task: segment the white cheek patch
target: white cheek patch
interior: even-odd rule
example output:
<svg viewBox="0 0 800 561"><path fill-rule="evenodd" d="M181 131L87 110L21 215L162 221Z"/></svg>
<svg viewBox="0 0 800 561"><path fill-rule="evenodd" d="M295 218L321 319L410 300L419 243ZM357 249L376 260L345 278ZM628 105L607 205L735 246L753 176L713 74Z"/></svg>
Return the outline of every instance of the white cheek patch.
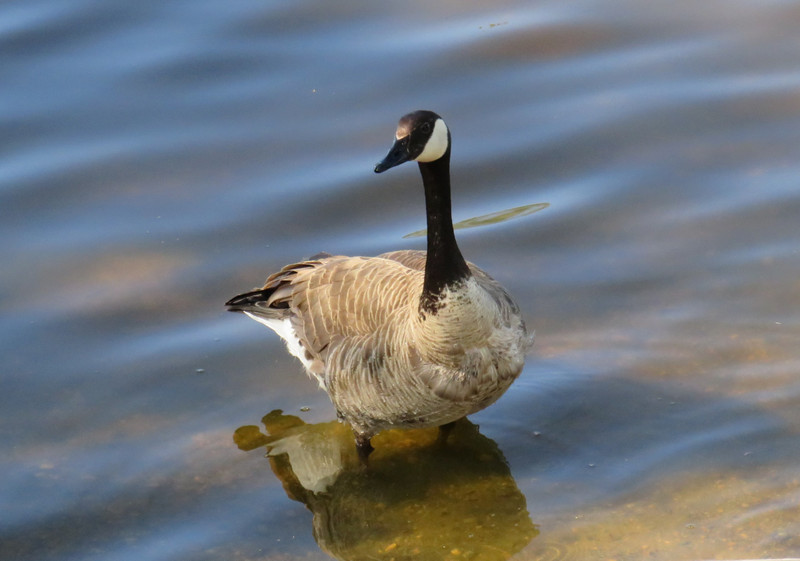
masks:
<svg viewBox="0 0 800 561"><path fill-rule="evenodd" d="M435 121L433 132L430 138L426 144L422 152L415 160L419 162L432 162L442 157L448 149L448 130L443 120L440 118Z"/></svg>

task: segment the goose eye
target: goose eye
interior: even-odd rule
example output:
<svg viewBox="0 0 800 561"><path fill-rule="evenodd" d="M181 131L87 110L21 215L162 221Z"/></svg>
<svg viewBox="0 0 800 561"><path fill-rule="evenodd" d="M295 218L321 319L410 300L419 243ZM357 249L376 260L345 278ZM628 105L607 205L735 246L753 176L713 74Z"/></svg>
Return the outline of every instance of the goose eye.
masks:
<svg viewBox="0 0 800 561"><path fill-rule="evenodd" d="M420 128L421 132L425 133L429 133L431 131L431 127L430 123L426 122L422 124L422 125Z"/></svg>

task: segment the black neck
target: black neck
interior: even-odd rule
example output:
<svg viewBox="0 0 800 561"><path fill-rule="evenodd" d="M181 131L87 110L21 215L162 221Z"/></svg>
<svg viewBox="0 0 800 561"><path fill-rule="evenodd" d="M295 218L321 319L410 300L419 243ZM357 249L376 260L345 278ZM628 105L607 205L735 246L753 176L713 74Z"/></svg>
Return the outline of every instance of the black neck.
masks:
<svg viewBox="0 0 800 561"><path fill-rule="evenodd" d="M423 292L421 303L422 308L433 311L437 308L436 304L443 289L447 286L468 278L471 273L457 245L453 229L451 210L450 181L449 165L450 161L450 148L444 156L432 162L418 163L423 180L426 201L427 223L427 256Z"/></svg>

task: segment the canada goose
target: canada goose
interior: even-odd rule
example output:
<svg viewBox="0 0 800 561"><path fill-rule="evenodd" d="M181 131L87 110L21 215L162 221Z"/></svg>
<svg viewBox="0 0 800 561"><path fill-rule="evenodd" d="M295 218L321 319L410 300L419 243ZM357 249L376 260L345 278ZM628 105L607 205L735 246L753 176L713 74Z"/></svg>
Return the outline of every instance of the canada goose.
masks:
<svg viewBox="0 0 800 561"><path fill-rule="evenodd" d="M451 135L441 116L421 109L400 118L392 148L374 170L377 174L410 160L417 160L424 184L427 219L427 251L401 250L373 257L319 256L286 266L269 277L261 289L239 295L227 302L228 310L241 312L275 331L329 396L340 419L352 425L359 454L365 461L372 449L370 438L384 429L439 426L444 440L453 422L488 406L501 396L522 371L526 350L532 345L518 308L503 288L479 267L465 261L456 243L451 216L449 163L451 152Z"/></svg>

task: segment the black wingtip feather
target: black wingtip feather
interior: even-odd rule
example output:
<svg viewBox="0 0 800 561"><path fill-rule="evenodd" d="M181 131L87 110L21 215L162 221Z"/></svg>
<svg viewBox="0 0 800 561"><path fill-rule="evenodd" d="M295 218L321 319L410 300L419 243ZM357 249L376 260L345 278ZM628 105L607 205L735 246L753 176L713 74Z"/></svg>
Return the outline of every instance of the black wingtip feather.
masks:
<svg viewBox="0 0 800 561"><path fill-rule="evenodd" d="M242 312L250 310L260 302L263 302L267 300L272 292L272 289L261 289L237 295L229 300L224 304L230 312Z"/></svg>

